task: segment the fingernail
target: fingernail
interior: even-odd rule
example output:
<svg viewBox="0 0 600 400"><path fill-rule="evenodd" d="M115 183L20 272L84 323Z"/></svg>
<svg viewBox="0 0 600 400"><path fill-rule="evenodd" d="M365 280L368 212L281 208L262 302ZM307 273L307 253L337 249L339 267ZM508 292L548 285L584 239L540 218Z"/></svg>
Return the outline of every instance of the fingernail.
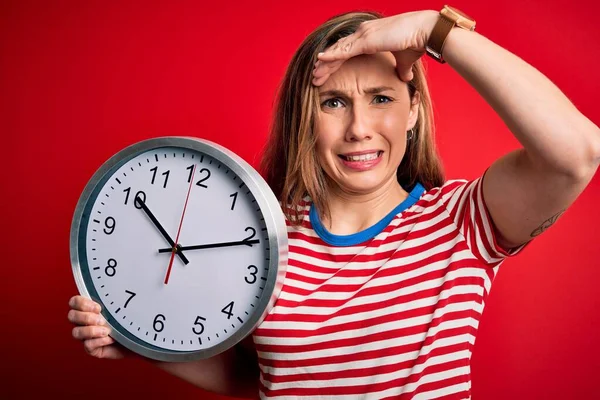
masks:
<svg viewBox="0 0 600 400"><path fill-rule="evenodd" d="M100 316L98 316L97 321L97 325L103 325L103 318Z"/></svg>
<svg viewBox="0 0 600 400"><path fill-rule="evenodd" d="M107 328L102 328L101 332L102 336L107 336L109 332Z"/></svg>

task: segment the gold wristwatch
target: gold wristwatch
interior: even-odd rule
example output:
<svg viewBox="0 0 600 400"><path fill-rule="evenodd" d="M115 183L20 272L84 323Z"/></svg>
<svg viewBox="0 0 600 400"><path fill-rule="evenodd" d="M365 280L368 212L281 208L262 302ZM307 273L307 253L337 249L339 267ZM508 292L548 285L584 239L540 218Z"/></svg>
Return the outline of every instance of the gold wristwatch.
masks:
<svg viewBox="0 0 600 400"><path fill-rule="evenodd" d="M426 48L427 54L441 63L445 63L442 54L446 38L450 32L455 26L472 31L475 29L475 20L465 14L458 9L445 5L443 9L440 12L440 17L433 30L429 38Z"/></svg>

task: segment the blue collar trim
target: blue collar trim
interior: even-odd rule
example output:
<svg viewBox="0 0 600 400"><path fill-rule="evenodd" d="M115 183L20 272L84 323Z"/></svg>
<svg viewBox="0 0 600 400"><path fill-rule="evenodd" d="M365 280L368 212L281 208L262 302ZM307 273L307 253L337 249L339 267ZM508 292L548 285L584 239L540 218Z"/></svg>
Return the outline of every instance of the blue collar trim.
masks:
<svg viewBox="0 0 600 400"><path fill-rule="evenodd" d="M353 234L345 235L338 235L330 233L323 225L320 219L314 203L311 206L309 213L311 223L313 228L317 234L322 240L330 245L337 246L353 246L370 240L383 231L390 223L396 215L402 212L416 203L425 191L425 189L420 183L416 183L406 199L397 206L389 213L378 222L365 230Z"/></svg>

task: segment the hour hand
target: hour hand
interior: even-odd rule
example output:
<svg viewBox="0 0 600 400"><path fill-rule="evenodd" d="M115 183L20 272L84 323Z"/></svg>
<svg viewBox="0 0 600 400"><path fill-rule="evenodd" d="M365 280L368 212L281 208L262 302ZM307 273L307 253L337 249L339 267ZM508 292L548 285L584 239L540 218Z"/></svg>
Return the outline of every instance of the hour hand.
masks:
<svg viewBox="0 0 600 400"><path fill-rule="evenodd" d="M171 252L175 251L181 259L183 263L187 265L189 261L181 251L182 250L181 246L175 244L174 242L147 206L144 201L142 201L140 197L136 195L135 200L135 204L143 210L158 229L166 240L172 246L165 252Z"/></svg>
<svg viewBox="0 0 600 400"><path fill-rule="evenodd" d="M183 246L179 247L179 250L195 250L211 248L226 247L244 245L251 247L254 244L259 244L258 238L253 240L245 240L229 242L224 242L207 244L188 246ZM164 249L159 249L159 253L164 253L173 251L168 248L162 248Z"/></svg>

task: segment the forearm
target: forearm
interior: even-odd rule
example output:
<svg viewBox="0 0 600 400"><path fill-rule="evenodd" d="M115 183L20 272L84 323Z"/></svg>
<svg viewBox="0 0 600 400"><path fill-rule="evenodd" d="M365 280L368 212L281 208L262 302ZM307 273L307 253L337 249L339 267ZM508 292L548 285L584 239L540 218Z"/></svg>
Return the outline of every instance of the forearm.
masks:
<svg viewBox="0 0 600 400"><path fill-rule="evenodd" d="M518 57L477 33L454 28L448 36L443 52L445 60L454 69L490 104L524 148L528 157L533 164L542 169L575 176L587 175L596 168L600 159L600 131L589 119L585 117L551 81L533 67Z"/></svg>
<svg viewBox="0 0 600 400"><path fill-rule="evenodd" d="M258 398L258 369L255 360L245 354L239 349L233 349L208 359L188 362L162 362L151 360L150 362L165 371L207 391L229 396L249 398Z"/></svg>

